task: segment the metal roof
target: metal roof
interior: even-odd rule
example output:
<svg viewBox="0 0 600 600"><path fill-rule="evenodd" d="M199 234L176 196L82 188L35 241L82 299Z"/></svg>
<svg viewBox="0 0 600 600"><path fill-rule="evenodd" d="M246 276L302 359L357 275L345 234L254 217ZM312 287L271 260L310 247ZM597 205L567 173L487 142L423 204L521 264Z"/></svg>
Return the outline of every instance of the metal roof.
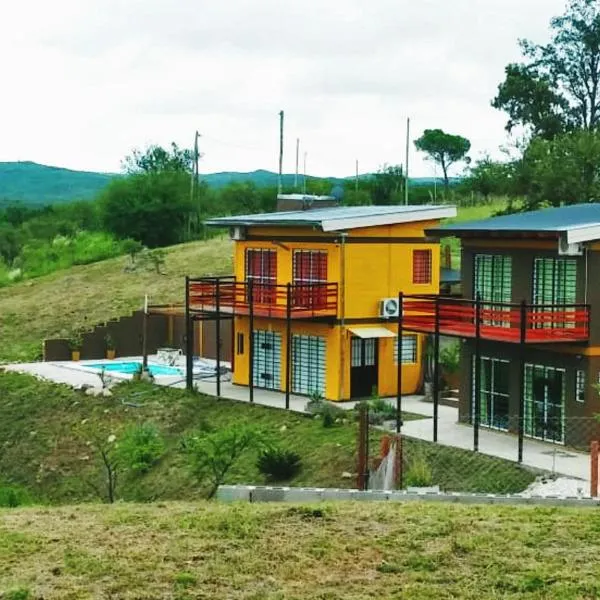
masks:
<svg viewBox="0 0 600 600"><path fill-rule="evenodd" d="M574 243L600 239L600 203L587 203L514 214L495 217L477 221L463 222L444 225L436 229L428 230L428 234L439 236L455 236L491 233L509 235L532 233L554 233L565 236L567 243Z"/></svg>
<svg viewBox="0 0 600 600"><path fill-rule="evenodd" d="M366 206L315 208L311 210L279 212L243 215L224 217L207 220L206 225L219 227L240 226L244 227L253 226L308 227L315 227L325 231L336 231L355 228L448 218L456 216L456 208L452 206L426 205L394 205L392 206Z"/></svg>

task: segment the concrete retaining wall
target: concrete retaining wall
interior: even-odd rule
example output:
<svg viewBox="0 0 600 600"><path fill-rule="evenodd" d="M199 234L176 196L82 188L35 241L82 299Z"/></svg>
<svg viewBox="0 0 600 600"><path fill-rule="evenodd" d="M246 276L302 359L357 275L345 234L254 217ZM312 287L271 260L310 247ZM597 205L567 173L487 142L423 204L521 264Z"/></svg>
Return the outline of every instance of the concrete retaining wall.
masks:
<svg viewBox="0 0 600 600"><path fill-rule="evenodd" d="M404 491L362 491L354 489L310 488L243 486L220 486L217 492L217 499L224 502L294 502L299 503L333 501L385 501L402 502L419 501L482 504L513 504L561 506L596 507L600 506L600 498L589 498L550 496L503 495L485 494L449 493L420 493Z"/></svg>

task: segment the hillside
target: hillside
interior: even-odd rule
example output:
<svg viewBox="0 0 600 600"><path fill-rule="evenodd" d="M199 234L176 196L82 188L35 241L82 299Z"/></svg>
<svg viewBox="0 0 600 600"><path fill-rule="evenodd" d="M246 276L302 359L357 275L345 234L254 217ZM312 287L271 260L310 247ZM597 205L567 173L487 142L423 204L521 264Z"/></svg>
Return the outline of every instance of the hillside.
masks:
<svg viewBox="0 0 600 600"><path fill-rule="evenodd" d="M0 162L0 205L12 202L25 202L31 204L41 204L65 202L75 200L86 200L95 197L110 181L115 175L101 173L78 171L62 168L42 165L31 162Z"/></svg>
<svg viewBox="0 0 600 600"><path fill-rule="evenodd" d="M214 503L162 503L147 505L88 506L8 510L0 511L0 595L7 600L85 598L210 599L363 600L369 598L451 599L476 600L491 598L547 599L591 599L600 597L600 570L598 563L600 517L594 509L583 509L420 504L352 503L329 505L246 504L233 506Z"/></svg>
<svg viewBox="0 0 600 600"><path fill-rule="evenodd" d="M148 294L151 303L182 303L184 299L184 275L228 274L232 269L230 240L217 238L207 241L180 245L165 249L166 259L163 276L150 271L131 273L123 270L130 258L122 257L84 266L77 266L42 277L26 281L0 289L0 361L15 360L31 360L41 355L41 343L44 338L68 333L81 326L92 325L127 314L143 305L144 294Z"/></svg>

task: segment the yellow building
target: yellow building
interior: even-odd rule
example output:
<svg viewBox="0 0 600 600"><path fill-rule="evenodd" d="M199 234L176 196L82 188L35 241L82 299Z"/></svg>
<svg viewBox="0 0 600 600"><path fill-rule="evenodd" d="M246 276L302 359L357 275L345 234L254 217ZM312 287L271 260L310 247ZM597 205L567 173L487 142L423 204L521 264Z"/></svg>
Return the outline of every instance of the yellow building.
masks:
<svg viewBox="0 0 600 600"><path fill-rule="evenodd" d="M301 196L283 197L287 204L300 203L300 210L219 218L206 222L211 226L229 228L234 244L234 276L191 280L187 283L189 308L196 313L233 319L233 380L235 384L284 391L308 395L318 393L327 399L337 401L371 396L375 392L382 396L397 395L397 313L399 292L410 294L438 294L440 266L439 242L425 238L425 230L437 227L441 218L456 216L455 208L442 206L402 206L318 207L321 199ZM402 341L402 393L411 394L418 390L422 377L422 335L405 334Z"/></svg>

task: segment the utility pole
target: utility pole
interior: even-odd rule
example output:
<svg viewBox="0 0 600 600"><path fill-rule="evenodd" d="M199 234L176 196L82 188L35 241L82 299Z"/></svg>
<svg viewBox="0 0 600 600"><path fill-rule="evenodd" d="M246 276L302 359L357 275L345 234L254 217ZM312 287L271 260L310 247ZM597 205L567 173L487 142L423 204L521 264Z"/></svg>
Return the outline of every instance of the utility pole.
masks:
<svg viewBox="0 0 600 600"><path fill-rule="evenodd" d="M306 194L306 170L307 156L307 152L304 152L304 156L303 173L303 193Z"/></svg>
<svg viewBox="0 0 600 600"><path fill-rule="evenodd" d="M359 173L359 163L358 159L356 159L355 172L355 189L356 193L358 191Z"/></svg>
<svg viewBox="0 0 600 600"><path fill-rule="evenodd" d="M284 124L284 112L282 109L279 114L280 118L280 137L279 160L278 187L278 194L281 194L283 190L282 181L283 155L283 144L284 136L283 138Z"/></svg>
<svg viewBox="0 0 600 600"><path fill-rule="evenodd" d="M299 161L299 150L300 140L301 139L297 138L296 143L296 157L295 168L294 189L297 190L298 188L298 183Z"/></svg>
<svg viewBox="0 0 600 600"><path fill-rule="evenodd" d="M194 209L197 187L198 189L198 173L199 169L198 165L199 159L199 147L198 143L200 135L196 129L195 136L193 154L190 195L192 211ZM188 217L188 232L187 236L189 241L191 238L191 229L192 213Z"/></svg>
<svg viewBox="0 0 600 600"><path fill-rule="evenodd" d="M406 155L405 164L406 168L405 177L405 204L408 205L409 189L409 155L410 133L410 118L407 118L406 133Z"/></svg>

